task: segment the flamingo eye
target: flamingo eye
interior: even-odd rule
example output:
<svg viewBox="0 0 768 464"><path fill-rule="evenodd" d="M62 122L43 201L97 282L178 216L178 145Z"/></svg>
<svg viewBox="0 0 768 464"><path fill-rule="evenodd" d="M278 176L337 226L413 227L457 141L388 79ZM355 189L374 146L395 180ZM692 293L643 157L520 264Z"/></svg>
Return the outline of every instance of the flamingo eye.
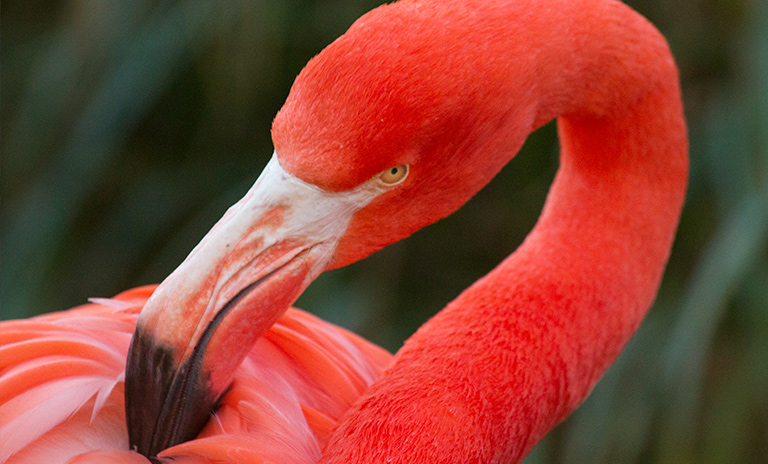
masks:
<svg viewBox="0 0 768 464"><path fill-rule="evenodd" d="M400 183L405 180L408 174L408 164L403 164L388 169L382 172L378 177L380 181L384 184L388 186L392 186Z"/></svg>

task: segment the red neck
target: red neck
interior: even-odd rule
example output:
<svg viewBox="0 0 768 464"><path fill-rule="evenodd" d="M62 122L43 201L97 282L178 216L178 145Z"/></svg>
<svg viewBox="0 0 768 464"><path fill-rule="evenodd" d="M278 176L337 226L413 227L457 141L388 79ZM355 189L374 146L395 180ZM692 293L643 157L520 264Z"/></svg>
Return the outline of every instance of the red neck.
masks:
<svg viewBox="0 0 768 464"><path fill-rule="evenodd" d="M441 462L440 457L468 462L515 462L523 457L546 432L579 405L637 328L655 296L677 226L687 180L687 141L675 66L663 39L650 24L623 5L610 1L521 1L504 8L510 11L510 43L491 45L485 72L494 76L495 53L505 50L527 74L515 76L516 93L530 99L513 110L518 117L529 111L530 120L510 123L534 128L560 115L561 166L537 226L518 250L424 325L397 354L396 363L357 405L337 431L327 450L329 462L371 461L398 453L413 462ZM489 11L480 6L473 12L481 16Z"/></svg>

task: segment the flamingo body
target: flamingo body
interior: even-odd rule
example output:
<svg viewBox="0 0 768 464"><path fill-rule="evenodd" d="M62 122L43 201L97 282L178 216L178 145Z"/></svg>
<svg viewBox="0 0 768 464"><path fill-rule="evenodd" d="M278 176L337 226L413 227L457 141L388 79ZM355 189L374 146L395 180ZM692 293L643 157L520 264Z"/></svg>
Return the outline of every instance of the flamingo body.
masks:
<svg viewBox="0 0 768 464"><path fill-rule="evenodd" d="M114 437L108 447L135 448L145 456L194 456L238 462L269 458L280 462L365 463L504 463L521 461L537 441L581 403L636 330L655 297L674 238L687 184L688 148L677 70L665 40L647 20L616 0L402 0L366 14L302 70L271 128L276 153L246 197L234 205L174 272L148 298L135 325L125 373L125 402L130 446ZM530 132L557 117L561 149L560 165L539 221L519 249L456 298L412 336L389 364L388 355L352 336L294 311L283 314L306 286L323 270L351 263L453 212L488 182L515 153ZM121 349L109 348L110 376L101 361L77 355L76 364L91 376L62 382L80 382L66 417L89 401L82 419L119 402L120 363L127 343L123 331ZM7 380L23 386L57 369L43 366L37 375L11 365ZM11 424L16 451L42 435ZM21 418L21 399L2 405ZM126 316L133 325L139 301ZM112 426L117 431L118 413L113 411ZM45 361L28 360L35 369Z"/></svg>
<svg viewBox="0 0 768 464"><path fill-rule="evenodd" d="M125 292L109 300L105 299L64 312L46 315L27 320L0 322L0 463L148 463L147 458L129 450L123 398L125 359L139 312L155 287L147 286ZM167 450L160 456L181 463L226 462L275 462L314 463L340 417L392 359L390 354L353 334L299 310L290 310L253 346L217 412L197 439Z"/></svg>

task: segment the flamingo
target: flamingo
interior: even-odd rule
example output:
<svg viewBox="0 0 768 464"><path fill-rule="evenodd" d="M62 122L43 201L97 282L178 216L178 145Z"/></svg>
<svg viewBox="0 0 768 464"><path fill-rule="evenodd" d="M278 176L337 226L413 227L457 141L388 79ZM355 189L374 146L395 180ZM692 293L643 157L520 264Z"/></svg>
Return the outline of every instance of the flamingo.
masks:
<svg viewBox="0 0 768 464"><path fill-rule="evenodd" d="M520 462L538 441L581 403L636 330L655 297L674 238L687 184L687 139L676 66L664 38L647 20L616 0L405 0L373 9L305 66L272 124L275 153L250 191L226 213L179 267L157 287L145 287L60 314L2 323L1 461L51 462L64 455L73 462L144 462L147 458L177 462L462 462L495 463ZM457 210L515 155L529 133L556 117L561 147L560 166L538 222L521 246L421 327L394 356L349 333L288 307L320 272L349 264Z"/></svg>

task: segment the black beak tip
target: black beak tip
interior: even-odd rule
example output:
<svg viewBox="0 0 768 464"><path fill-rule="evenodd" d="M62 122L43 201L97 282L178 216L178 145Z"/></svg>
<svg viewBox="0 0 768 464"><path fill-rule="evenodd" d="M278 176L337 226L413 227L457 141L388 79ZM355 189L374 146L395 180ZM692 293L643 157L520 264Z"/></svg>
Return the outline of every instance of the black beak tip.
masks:
<svg viewBox="0 0 768 464"><path fill-rule="evenodd" d="M195 438L206 424L219 399L207 387L208 383L205 374L201 372L198 357L192 356L180 365L176 362L174 348L156 344L150 333L139 324L134 332L127 360L125 384L125 405L130 447L151 460L164 449Z"/></svg>

